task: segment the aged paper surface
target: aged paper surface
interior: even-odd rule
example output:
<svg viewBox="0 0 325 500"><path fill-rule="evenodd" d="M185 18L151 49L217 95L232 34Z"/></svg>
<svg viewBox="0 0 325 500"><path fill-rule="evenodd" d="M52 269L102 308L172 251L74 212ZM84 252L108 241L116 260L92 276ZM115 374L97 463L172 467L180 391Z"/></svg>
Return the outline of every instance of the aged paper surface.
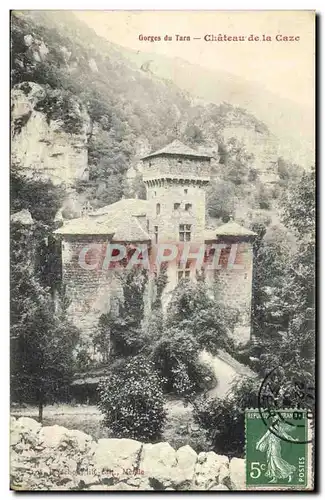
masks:
<svg viewBox="0 0 325 500"><path fill-rule="evenodd" d="M11 489L16 490L116 491L151 490L312 490L314 486L315 370L314 284L315 206L315 12L306 11L13 11L11 15L11 360Z"/></svg>

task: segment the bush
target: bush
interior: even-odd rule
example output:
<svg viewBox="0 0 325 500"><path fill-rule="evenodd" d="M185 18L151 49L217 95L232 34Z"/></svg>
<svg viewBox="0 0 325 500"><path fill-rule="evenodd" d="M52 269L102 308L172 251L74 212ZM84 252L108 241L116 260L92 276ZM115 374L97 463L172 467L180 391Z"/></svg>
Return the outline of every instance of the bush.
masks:
<svg viewBox="0 0 325 500"><path fill-rule="evenodd" d="M245 444L245 408L258 408L258 393L260 382L255 379L245 379L234 383L232 389L224 399L201 397L194 402L194 407L193 414L195 422L200 426L207 431L212 444L213 449L216 453L223 454L230 456L243 456Z"/></svg>
<svg viewBox="0 0 325 500"><path fill-rule="evenodd" d="M152 356L155 365L161 376L165 381L164 388L166 392L191 399L194 394L213 387L216 383L215 377L210 369L200 363L198 358L200 349L199 345L192 335L174 328L170 328L166 330L165 334L155 345Z"/></svg>
<svg viewBox="0 0 325 500"><path fill-rule="evenodd" d="M164 401L161 383L152 363L148 361L143 357L139 356L128 360L124 360L116 364L107 378L100 383L98 388L100 396L99 407L105 418L103 424L111 429L115 437L124 438L132 438L145 441L159 438L166 418L166 413L164 407Z"/></svg>

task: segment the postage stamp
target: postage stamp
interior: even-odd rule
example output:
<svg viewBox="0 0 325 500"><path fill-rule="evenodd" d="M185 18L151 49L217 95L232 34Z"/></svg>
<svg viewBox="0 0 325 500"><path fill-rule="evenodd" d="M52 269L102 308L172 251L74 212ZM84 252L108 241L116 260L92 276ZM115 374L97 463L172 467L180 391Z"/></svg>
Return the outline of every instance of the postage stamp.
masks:
<svg viewBox="0 0 325 500"><path fill-rule="evenodd" d="M248 487L291 489L309 489L310 483L309 472L311 468L310 460L311 435L310 414L305 410L279 410L272 412L265 410L252 409L245 412L246 450L246 486Z"/></svg>

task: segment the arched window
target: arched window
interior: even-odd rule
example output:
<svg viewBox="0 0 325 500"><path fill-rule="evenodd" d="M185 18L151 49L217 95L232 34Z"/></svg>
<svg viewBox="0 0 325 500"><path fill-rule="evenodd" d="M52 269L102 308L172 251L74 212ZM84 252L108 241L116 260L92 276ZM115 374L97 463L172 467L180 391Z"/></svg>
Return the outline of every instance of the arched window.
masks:
<svg viewBox="0 0 325 500"><path fill-rule="evenodd" d="M160 204L161 203L157 203L156 206L156 215L159 215L160 213L160 207L161 209Z"/></svg>

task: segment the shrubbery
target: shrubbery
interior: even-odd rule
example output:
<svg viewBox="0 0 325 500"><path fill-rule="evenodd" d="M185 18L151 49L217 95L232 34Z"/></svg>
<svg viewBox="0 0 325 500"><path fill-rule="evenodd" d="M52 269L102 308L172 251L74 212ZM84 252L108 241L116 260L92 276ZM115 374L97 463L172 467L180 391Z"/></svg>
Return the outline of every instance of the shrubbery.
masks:
<svg viewBox="0 0 325 500"><path fill-rule="evenodd" d="M196 393L212 387L216 382L213 374L211 370L200 363L198 358L200 349L199 344L192 335L172 327L156 344L153 349L152 357L156 367L161 377L165 380L164 387L166 392L173 393L182 397L190 398Z"/></svg>
<svg viewBox="0 0 325 500"><path fill-rule="evenodd" d="M163 394L161 384L161 380L155 371L153 364L143 357L139 356L116 364L107 378L101 382L98 389L100 395L99 408L105 417L104 424L112 430L114 437L127 438L132 438L145 441L154 440L160 437L166 417Z"/></svg>
<svg viewBox="0 0 325 500"><path fill-rule="evenodd" d="M245 408L258 408L258 391L260 383L257 379L245 379L238 382L234 383L232 389L224 399L215 398L211 399L204 397L198 398L194 403L194 419L201 427L207 431L212 444L213 450L217 453L235 456L243 456L245 443Z"/></svg>

